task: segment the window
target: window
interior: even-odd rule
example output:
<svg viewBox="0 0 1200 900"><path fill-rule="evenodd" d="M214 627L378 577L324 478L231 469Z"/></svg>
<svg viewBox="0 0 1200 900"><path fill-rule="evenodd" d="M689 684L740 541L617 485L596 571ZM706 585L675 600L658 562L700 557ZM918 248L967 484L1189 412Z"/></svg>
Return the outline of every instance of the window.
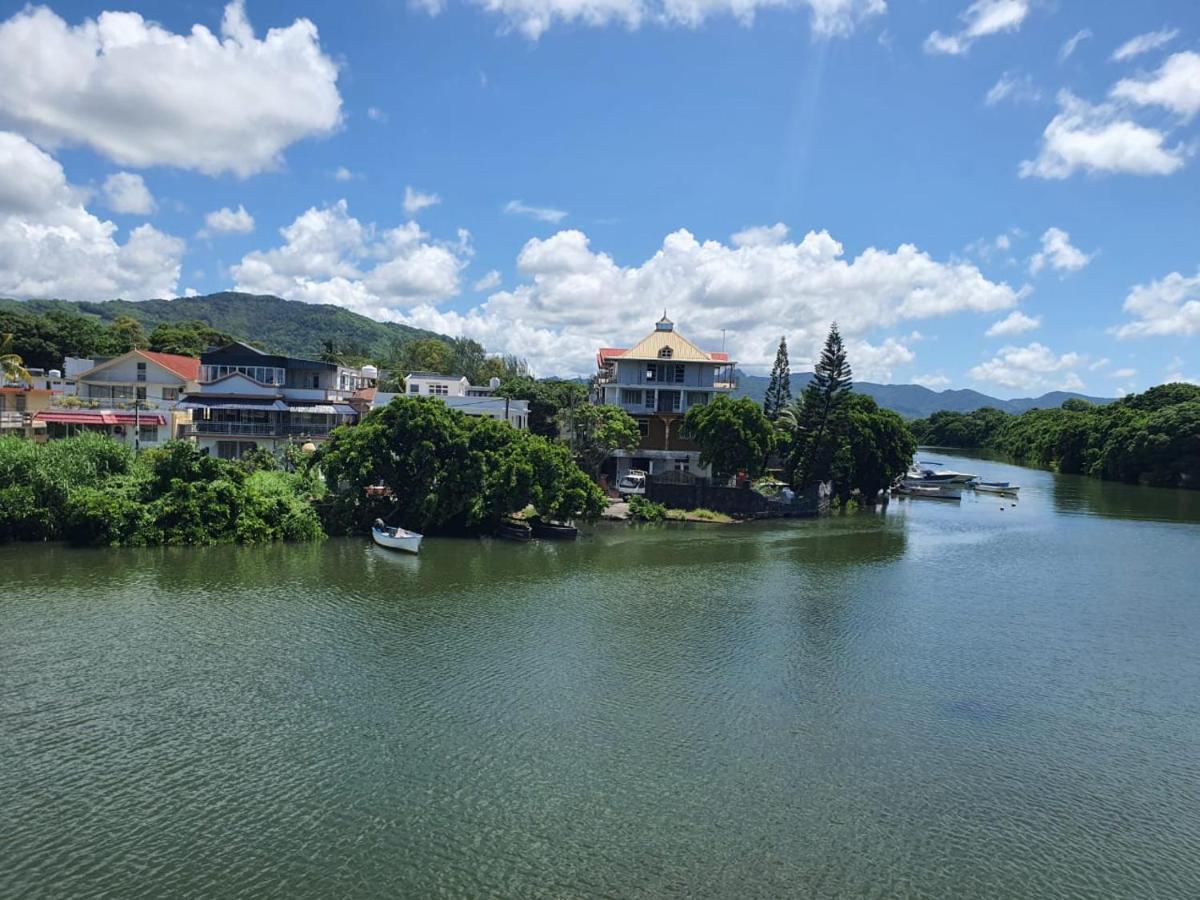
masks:
<svg viewBox="0 0 1200 900"><path fill-rule="evenodd" d="M621 403L625 405L641 405L643 402L643 391L637 390L623 389L621 392Z"/></svg>
<svg viewBox="0 0 1200 900"><path fill-rule="evenodd" d="M142 386L136 387L136 400L147 400L147 388Z"/></svg>
<svg viewBox="0 0 1200 900"><path fill-rule="evenodd" d="M320 387L320 379L318 374L314 374L312 377L312 383L311 385L314 390Z"/></svg>
<svg viewBox="0 0 1200 900"><path fill-rule="evenodd" d="M657 380L657 366L653 363L648 363L646 367L645 376L645 380L651 382Z"/></svg>
<svg viewBox="0 0 1200 900"><path fill-rule="evenodd" d="M668 359L672 358L673 354L672 348L668 346L664 346L664 347L660 349L657 355L659 359Z"/></svg>
<svg viewBox="0 0 1200 900"><path fill-rule="evenodd" d="M688 407L705 405L708 401L708 394L704 392L694 391L689 391L687 394L687 403Z"/></svg>
<svg viewBox="0 0 1200 900"><path fill-rule="evenodd" d="M157 443L159 439L158 437L159 425L141 425L139 428L139 441L143 443Z"/></svg>
<svg viewBox="0 0 1200 900"><path fill-rule="evenodd" d="M677 459L673 461L674 465L673 466L675 471L688 472L690 471L690 460L686 459Z"/></svg>
<svg viewBox="0 0 1200 900"><path fill-rule="evenodd" d="M648 419L640 418L637 420L638 430L641 437L648 437L649 433L649 423Z"/></svg>
<svg viewBox="0 0 1200 900"><path fill-rule="evenodd" d="M162 399L168 401L174 401L178 399L179 395L179 388L168 388L164 387L162 390Z"/></svg>
<svg viewBox="0 0 1200 900"><path fill-rule="evenodd" d="M146 381L146 377L147 367L145 362L137 362L137 381L142 382Z"/></svg>
<svg viewBox="0 0 1200 900"><path fill-rule="evenodd" d="M655 406L655 397L656 395L654 391L645 391L645 399L644 406L646 409L653 410Z"/></svg>
<svg viewBox="0 0 1200 900"><path fill-rule="evenodd" d="M27 398L22 393L15 396L15 411L21 413L26 411Z"/></svg>
<svg viewBox="0 0 1200 900"><path fill-rule="evenodd" d="M674 364L671 381L680 384L684 383L685 377L685 368L684 364Z"/></svg>
<svg viewBox="0 0 1200 900"><path fill-rule="evenodd" d="M419 384L413 384L408 385L408 393L411 394L416 395L420 393L420 388Z"/></svg>
<svg viewBox="0 0 1200 900"><path fill-rule="evenodd" d="M445 396L449 394L448 386L444 384L430 384L429 393L436 396Z"/></svg>

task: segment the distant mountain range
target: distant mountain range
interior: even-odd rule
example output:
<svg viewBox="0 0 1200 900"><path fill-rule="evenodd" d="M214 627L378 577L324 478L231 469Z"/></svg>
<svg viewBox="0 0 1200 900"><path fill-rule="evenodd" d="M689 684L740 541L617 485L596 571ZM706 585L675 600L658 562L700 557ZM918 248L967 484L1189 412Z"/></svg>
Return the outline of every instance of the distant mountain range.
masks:
<svg viewBox="0 0 1200 900"><path fill-rule="evenodd" d="M935 391L916 384L892 385L855 381L855 391L872 396L882 407L890 409L907 418L924 418L937 411L967 412L986 407L994 408L1008 413L1017 414L1036 408L1056 408L1069 398L1077 398L1098 404L1110 403L1112 398L1098 398L1070 392L1054 391L1035 398L1022 398L1010 400L998 399L970 389ZM749 397L761 403L770 381L769 377L747 375L739 372L735 395ZM813 377L812 373L795 373L791 375L792 396L798 396Z"/></svg>
<svg viewBox="0 0 1200 900"><path fill-rule="evenodd" d="M202 296L134 302L122 300L95 302L56 300L37 300L21 301L0 298L0 310L43 314L55 311L67 311L96 317L106 324L121 316L128 316L139 321L148 333L158 324L197 320L240 339L258 341L271 351L299 357L312 357L322 352L324 340L332 339L338 348L359 348L368 356L384 356L392 342L439 336L431 332L391 322L380 322L336 306L289 301L276 296L223 292Z"/></svg>

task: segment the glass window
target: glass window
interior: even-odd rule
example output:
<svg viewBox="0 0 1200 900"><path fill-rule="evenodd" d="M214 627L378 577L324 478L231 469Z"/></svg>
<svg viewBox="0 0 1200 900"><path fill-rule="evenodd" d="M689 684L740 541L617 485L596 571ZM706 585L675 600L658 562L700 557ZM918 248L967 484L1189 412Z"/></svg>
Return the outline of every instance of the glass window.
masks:
<svg viewBox="0 0 1200 900"><path fill-rule="evenodd" d="M685 379L685 366L682 364L675 364L673 367L673 383L683 383Z"/></svg>
<svg viewBox="0 0 1200 900"><path fill-rule="evenodd" d="M659 358L666 359L670 359L673 355L673 351L671 347L667 346L661 348L657 355Z"/></svg>
<svg viewBox="0 0 1200 900"><path fill-rule="evenodd" d="M645 391L645 397L644 408L653 410L655 406L655 391Z"/></svg>
<svg viewBox="0 0 1200 900"><path fill-rule="evenodd" d="M629 405L641 405L643 402L643 391L639 390L622 389L621 394L621 403Z"/></svg>
<svg viewBox="0 0 1200 900"><path fill-rule="evenodd" d="M420 393L420 388L419 384L410 384L408 387L408 392L415 395Z"/></svg>
<svg viewBox="0 0 1200 900"><path fill-rule="evenodd" d="M168 388L164 387L162 390L162 400L173 401L178 400L179 392L179 388Z"/></svg>
<svg viewBox="0 0 1200 900"><path fill-rule="evenodd" d="M141 400L147 400L147 388L142 386L136 387L136 399Z"/></svg>
<svg viewBox="0 0 1200 900"><path fill-rule="evenodd" d="M689 407L704 405L708 402L708 396L706 392L689 391L687 394L687 402Z"/></svg>
<svg viewBox="0 0 1200 900"><path fill-rule="evenodd" d="M137 381L145 381L146 377L147 367L145 362L137 362Z"/></svg>
<svg viewBox="0 0 1200 900"><path fill-rule="evenodd" d="M439 396L445 396L449 393L447 384L432 384L430 387L430 393Z"/></svg>
<svg viewBox="0 0 1200 900"><path fill-rule="evenodd" d="M15 396L15 412L26 412L27 399L22 393Z"/></svg>
<svg viewBox="0 0 1200 900"><path fill-rule="evenodd" d="M643 437L647 437L649 432L649 420L642 418L636 420L638 425L639 434Z"/></svg>
<svg viewBox="0 0 1200 900"><path fill-rule="evenodd" d="M157 442L159 425L141 425L139 428L139 438L140 442Z"/></svg>

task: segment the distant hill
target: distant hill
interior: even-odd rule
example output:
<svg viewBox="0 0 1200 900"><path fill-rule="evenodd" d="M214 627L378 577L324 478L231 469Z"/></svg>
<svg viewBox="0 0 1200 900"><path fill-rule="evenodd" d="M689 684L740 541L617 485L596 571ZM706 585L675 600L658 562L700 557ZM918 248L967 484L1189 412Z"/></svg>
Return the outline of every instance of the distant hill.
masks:
<svg viewBox="0 0 1200 900"><path fill-rule="evenodd" d="M139 321L148 333L158 324L197 320L241 339L259 341L271 351L302 357L313 357L321 352L325 340L332 339L337 347L361 347L368 355L381 356L396 339L402 341L438 336L431 332L395 323L379 322L337 306L309 304L269 295L223 292L202 296L134 302L122 300L95 302L56 300L20 301L0 298L0 310L44 314L58 309L96 317L106 324L121 316L129 316Z"/></svg>
<svg viewBox="0 0 1200 900"><path fill-rule="evenodd" d="M897 385L856 382L854 386L856 391L873 397L882 407L890 409L907 418L924 418L937 411L967 412L986 407L991 407L1009 413L1018 414L1033 408L1056 408L1069 398L1077 398L1098 404L1108 404L1112 399L1098 398L1070 392L1054 391L1035 398L1001 400L970 389L935 391L916 384ZM748 396L761 403L770 381L769 377L747 375L739 372L736 395ZM812 373L796 373L791 376L792 393L796 397L812 378Z"/></svg>

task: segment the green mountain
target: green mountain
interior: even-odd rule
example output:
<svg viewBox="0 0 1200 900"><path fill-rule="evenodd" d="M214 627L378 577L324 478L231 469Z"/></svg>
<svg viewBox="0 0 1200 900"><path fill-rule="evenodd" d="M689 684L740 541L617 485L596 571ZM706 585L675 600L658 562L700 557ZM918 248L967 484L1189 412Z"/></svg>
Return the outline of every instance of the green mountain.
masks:
<svg viewBox="0 0 1200 900"><path fill-rule="evenodd" d="M970 412L985 407L991 407L1008 413L1017 414L1036 408L1058 408L1066 399L1077 398L1096 404L1108 404L1112 399L1092 397L1070 392L1056 391L1034 398L1003 400L969 389L936 391L914 384L899 385L856 382L853 387L856 391L871 396L883 407L894 411L907 418L924 418L938 411ZM736 395L748 396L761 403L769 383L767 376L751 376L739 372ZM812 373L791 374L791 387L793 396L798 396L812 377Z"/></svg>
<svg viewBox="0 0 1200 900"><path fill-rule="evenodd" d="M302 357L314 357L322 351L324 341L332 339L338 348L360 348L368 356L384 356L393 342L440 336L432 332L395 323L379 322L337 306L309 304L268 295L222 292L203 296L133 302L122 300L91 302L56 300L37 300L21 301L0 298L0 312L23 312L41 314L57 311L66 311L95 317L105 325L122 316L128 316L140 322L147 333L159 324L199 320L219 331L247 340L260 341L269 351Z"/></svg>

